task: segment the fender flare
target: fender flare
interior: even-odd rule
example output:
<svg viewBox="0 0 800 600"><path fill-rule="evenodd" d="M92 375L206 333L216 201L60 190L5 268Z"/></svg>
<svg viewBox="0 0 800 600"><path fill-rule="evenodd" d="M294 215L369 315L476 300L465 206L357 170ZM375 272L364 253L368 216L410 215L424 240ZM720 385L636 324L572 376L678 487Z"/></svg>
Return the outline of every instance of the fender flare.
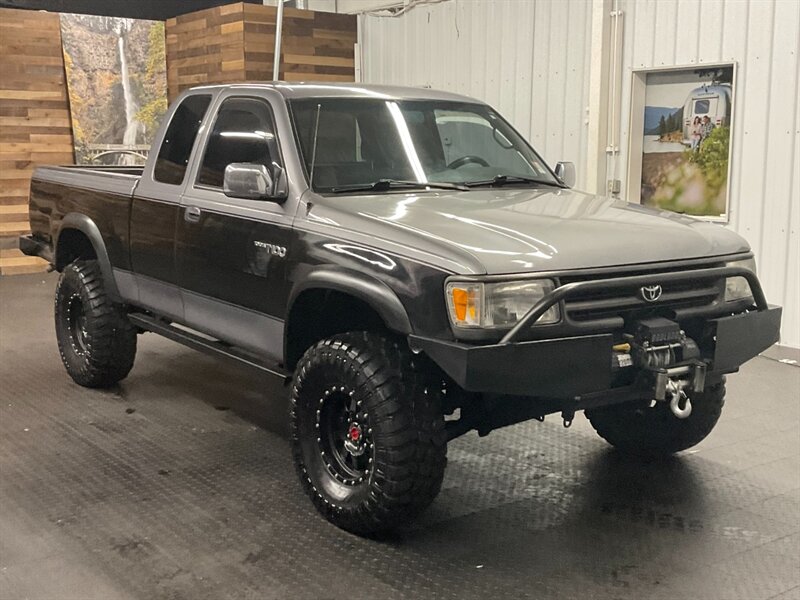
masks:
<svg viewBox="0 0 800 600"><path fill-rule="evenodd" d="M54 265L58 265L58 253L60 237L65 230L72 229L79 231L88 238L95 252L101 271L106 291L113 300L119 301L121 297L119 293L111 264L103 238L97 225L91 218L81 213L72 212L65 215L61 222L54 245L53 258Z"/></svg>
<svg viewBox="0 0 800 600"><path fill-rule="evenodd" d="M407 335L413 333L413 328L405 308L393 290L383 282L368 275L353 271L346 270L329 265L316 268L310 272L292 288L290 295L287 316L290 314L296 300L302 292L312 289L328 289L348 294L363 301L377 312L389 329L399 333Z"/></svg>

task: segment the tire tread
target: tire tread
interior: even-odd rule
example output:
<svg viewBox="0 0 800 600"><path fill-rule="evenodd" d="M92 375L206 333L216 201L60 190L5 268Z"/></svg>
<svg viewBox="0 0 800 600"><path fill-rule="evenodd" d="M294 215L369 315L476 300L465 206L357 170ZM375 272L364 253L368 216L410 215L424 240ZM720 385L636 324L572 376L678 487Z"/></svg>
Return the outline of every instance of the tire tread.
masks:
<svg viewBox="0 0 800 600"><path fill-rule="evenodd" d="M651 408L644 404L631 404L615 405L586 411L587 418L599 436L618 449L628 453L650 456L661 456L673 454L694 446L699 443L709 435L720 418L725 399L725 379L706 388L702 393L691 398L693 411L685 420L673 416L665 402Z"/></svg>
<svg viewBox="0 0 800 600"><path fill-rule="evenodd" d="M291 429L294 460L304 489L318 510L330 521L342 528L358 534L372 534L392 528L425 509L439 493L446 464L446 435L438 394L431 392L431 382L424 369L415 364L413 355L399 340L372 332L352 332L334 336L318 343L307 351L299 363L292 389ZM374 402L370 405L371 427L382 426L382 447L376 448L375 469L365 501L353 508L336 506L323 496L306 473L301 449L298 405L304 401L302 394L303 383L311 370L327 362L333 358L345 360L355 369L359 369L364 378L361 387L371 388Z"/></svg>
<svg viewBox="0 0 800 600"><path fill-rule="evenodd" d="M122 309L113 303L106 292L99 265L96 260L76 260L64 269L57 285L55 306L56 328L60 356L70 376L80 385L93 388L110 387L126 377L132 368L136 352L136 330ZM88 350L85 357L79 357L70 347L68 324L60 322L63 312L62 302L68 301L66 288L74 288L74 292L81 295L86 311L87 327L91 332Z"/></svg>

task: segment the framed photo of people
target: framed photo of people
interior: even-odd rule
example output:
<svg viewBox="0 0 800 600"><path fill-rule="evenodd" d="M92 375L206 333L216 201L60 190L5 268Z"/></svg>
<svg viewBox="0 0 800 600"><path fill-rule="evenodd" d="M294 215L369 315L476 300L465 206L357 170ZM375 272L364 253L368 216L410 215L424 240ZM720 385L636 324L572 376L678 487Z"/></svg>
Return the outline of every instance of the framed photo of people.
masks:
<svg viewBox="0 0 800 600"><path fill-rule="evenodd" d="M731 135L734 115L735 63L684 66L633 71L627 190L627 200L648 206L718 221L727 221L731 154Z"/></svg>

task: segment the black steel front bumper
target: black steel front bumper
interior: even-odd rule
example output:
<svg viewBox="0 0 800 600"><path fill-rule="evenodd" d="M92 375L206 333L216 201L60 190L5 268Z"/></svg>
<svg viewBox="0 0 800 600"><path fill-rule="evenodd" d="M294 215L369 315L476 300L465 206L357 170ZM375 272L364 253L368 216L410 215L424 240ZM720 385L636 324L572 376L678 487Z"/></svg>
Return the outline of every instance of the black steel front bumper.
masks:
<svg viewBox="0 0 800 600"><path fill-rule="evenodd" d="M463 389L471 392L556 398L569 398L610 389L614 375L612 360L614 337L611 333L532 341L517 341L524 331L552 306L579 291L629 285L650 285L654 277L638 276L567 284L555 289L532 308L496 345L473 345L412 335L409 339L411 346L426 353L439 367ZM736 371L741 364L754 357L778 341L782 308L768 305L755 274L739 267L720 267L656 276L661 282L667 277L678 279L701 276L744 277L750 285L756 309L738 314L706 320L707 337L710 341L704 353L708 373L719 375Z"/></svg>

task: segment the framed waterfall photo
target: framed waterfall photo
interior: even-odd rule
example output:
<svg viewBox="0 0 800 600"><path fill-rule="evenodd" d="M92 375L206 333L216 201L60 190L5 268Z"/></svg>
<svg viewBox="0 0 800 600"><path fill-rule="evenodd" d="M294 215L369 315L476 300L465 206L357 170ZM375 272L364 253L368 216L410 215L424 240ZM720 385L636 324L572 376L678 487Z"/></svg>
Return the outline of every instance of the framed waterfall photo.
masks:
<svg viewBox="0 0 800 600"><path fill-rule="evenodd" d="M167 108L164 22L111 17L61 13L60 18L63 51L77 164L116 165L140 165L144 163L154 135Z"/></svg>
<svg viewBox="0 0 800 600"><path fill-rule="evenodd" d="M627 190L627 199L644 205L717 221L727 221L731 147L734 107L735 63L652 69L633 72Z"/></svg>

